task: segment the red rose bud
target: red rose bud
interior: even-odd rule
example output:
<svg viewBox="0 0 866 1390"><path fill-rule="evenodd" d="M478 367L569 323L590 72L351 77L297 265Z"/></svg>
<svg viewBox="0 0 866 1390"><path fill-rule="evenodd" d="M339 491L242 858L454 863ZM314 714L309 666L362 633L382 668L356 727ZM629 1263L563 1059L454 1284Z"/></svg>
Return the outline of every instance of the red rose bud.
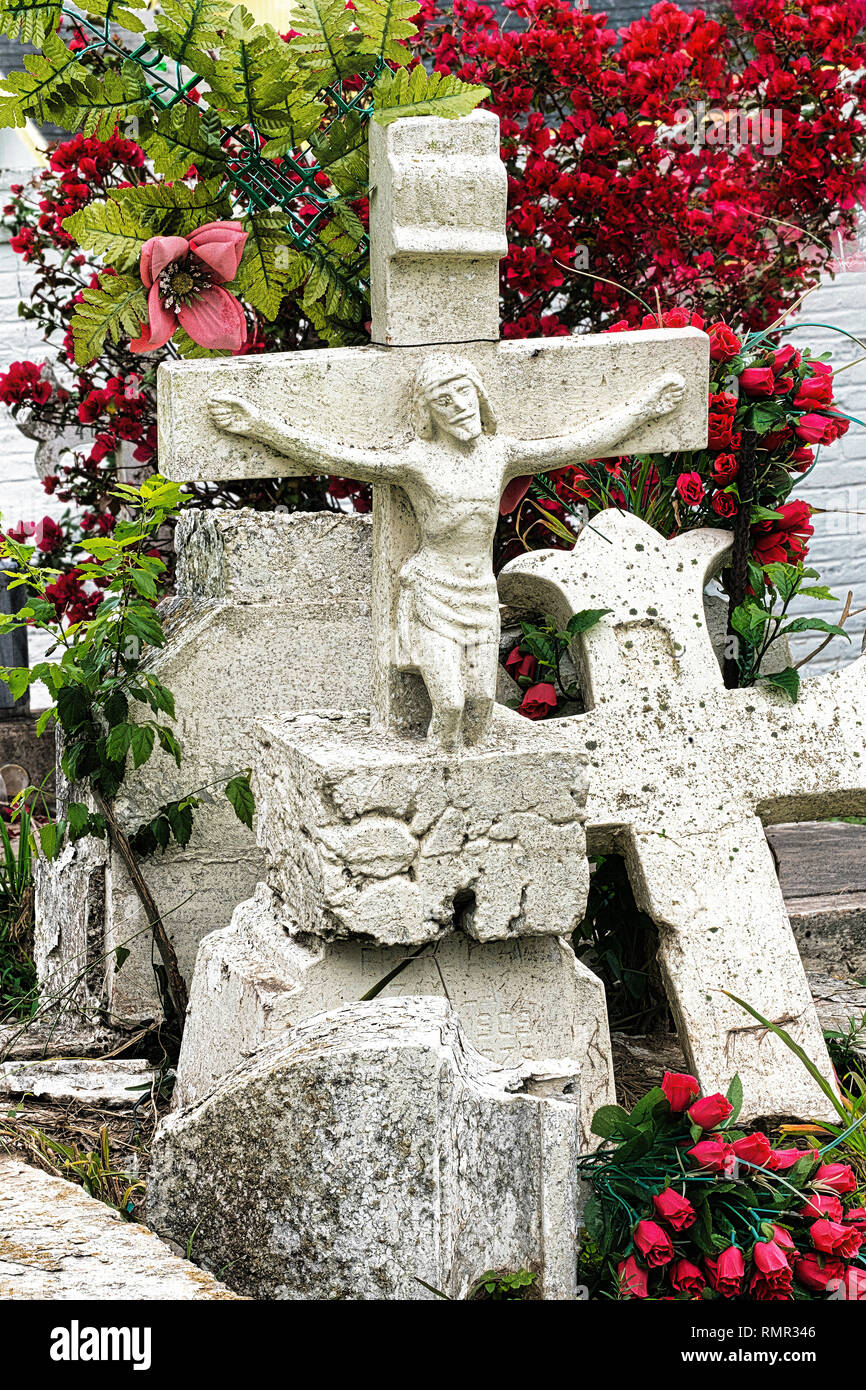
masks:
<svg viewBox="0 0 866 1390"><path fill-rule="evenodd" d="M812 1220L823 1218L841 1222L843 1218L843 1209L842 1204L838 1197L831 1193L813 1195L801 1210L800 1215L807 1219Z"/></svg>
<svg viewBox="0 0 866 1390"><path fill-rule="evenodd" d="M836 1255L846 1260L855 1258L862 1243L862 1237L856 1229L832 1220L822 1218L813 1223L809 1230L814 1247L822 1253Z"/></svg>
<svg viewBox="0 0 866 1390"><path fill-rule="evenodd" d="M712 497L711 506L714 513L723 519L728 519L738 514L739 506L734 496L726 491L718 491Z"/></svg>
<svg viewBox="0 0 866 1390"><path fill-rule="evenodd" d="M808 410L831 405L833 401L833 391L832 378L822 374L814 376L803 381L793 402L794 406L803 408Z"/></svg>
<svg viewBox="0 0 866 1390"><path fill-rule="evenodd" d="M710 355L712 360L718 362L730 361L739 354L741 347L740 340L734 332L723 323L717 323L710 326L707 330L710 341Z"/></svg>
<svg viewBox="0 0 866 1390"><path fill-rule="evenodd" d="M758 1272L754 1273L749 1284L749 1296L756 1301L781 1301L789 1299L791 1295L793 1276L790 1269L786 1275L780 1275L773 1279Z"/></svg>
<svg viewBox="0 0 866 1390"><path fill-rule="evenodd" d="M732 1146L719 1139L710 1139L701 1141L687 1152L701 1167L710 1171L730 1173L736 1160Z"/></svg>
<svg viewBox="0 0 866 1390"><path fill-rule="evenodd" d="M831 444L848 431L849 422L839 417L809 412L800 416L795 427L796 436L807 444Z"/></svg>
<svg viewBox="0 0 866 1390"><path fill-rule="evenodd" d="M698 506L705 496L704 484L697 472L682 473L677 480L676 489L683 501L690 506Z"/></svg>
<svg viewBox="0 0 866 1390"><path fill-rule="evenodd" d="M668 1263L673 1257L674 1251L670 1238L665 1230L655 1222L648 1220L641 1220L636 1227L633 1234L634 1242L650 1267L657 1267Z"/></svg>
<svg viewBox="0 0 866 1390"><path fill-rule="evenodd" d="M698 1295L706 1284L706 1280L701 1270L687 1259L681 1258L671 1268L671 1285L678 1292L685 1292L692 1296Z"/></svg>
<svg viewBox="0 0 866 1390"><path fill-rule="evenodd" d="M555 689L551 683L541 682L529 687L526 691L518 712L531 719L538 720L545 718L550 711L557 707L557 699Z"/></svg>
<svg viewBox="0 0 866 1390"><path fill-rule="evenodd" d="M739 471L739 462L735 454L729 453L720 453L716 458L713 464L713 472L714 480L721 486L725 486L735 480Z"/></svg>
<svg viewBox="0 0 866 1390"><path fill-rule="evenodd" d="M820 1186L822 1190L834 1192L838 1194L845 1194L855 1191L857 1187L857 1181L853 1170L848 1164L833 1163L820 1166L812 1179L813 1186Z"/></svg>
<svg viewBox="0 0 866 1390"><path fill-rule="evenodd" d="M679 1113L686 1109L688 1105L699 1093L700 1088L697 1078L689 1074L665 1072L660 1086L668 1101L672 1112Z"/></svg>
<svg viewBox="0 0 866 1390"><path fill-rule="evenodd" d="M773 1171L786 1171L794 1166L803 1155L803 1151L795 1148L772 1150L767 1166Z"/></svg>
<svg viewBox="0 0 866 1390"><path fill-rule="evenodd" d="M845 1214L844 1218L847 1223L862 1231L866 1231L866 1207L850 1208Z"/></svg>
<svg viewBox="0 0 866 1390"><path fill-rule="evenodd" d="M689 1108L688 1113L690 1120L705 1130L711 1130L729 1118L733 1111L731 1103L719 1092L711 1096L702 1098L697 1101Z"/></svg>
<svg viewBox="0 0 866 1390"><path fill-rule="evenodd" d="M696 1212L688 1199L675 1192L671 1187L653 1196L653 1205L658 1216L666 1221L676 1231L684 1230L693 1224L696 1219Z"/></svg>
<svg viewBox="0 0 866 1390"><path fill-rule="evenodd" d="M844 1266L841 1260L832 1258L825 1258L816 1254L807 1254L795 1262L794 1273L799 1283L812 1292L826 1292L828 1288L838 1287L844 1274Z"/></svg>
<svg viewBox="0 0 866 1390"><path fill-rule="evenodd" d="M786 1253L775 1241L756 1242L752 1252L755 1268L772 1281L776 1276L781 1275L789 1281L791 1272Z"/></svg>
<svg viewBox="0 0 866 1390"><path fill-rule="evenodd" d="M773 362L773 369L775 373L787 368L795 370L800 366L802 359L801 353L789 344L779 349L774 353Z"/></svg>
<svg viewBox="0 0 866 1390"><path fill-rule="evenodd" d="M505 663L506 668L515 681L522 677L531 679L535 676L537 665L537 660L532 654L522 654L518 646L508 656Z"/></svg>
<svg viewBox="0 0 866 1390"><path fill-rule="evenodd" d="M769 1139L762 1133L754 1133L734 1142L733 1149L738 1158L745 1162L767 1167L772 1150Z"/></svg>
<svg viewBox="0 0 866 1390"><path fill-rule="evenodd" d="M632 1255L620 1263L618 1269L620 1292L625 1298L638 1298L643 1299L647 1297L648 1273L637 1262Z"/></svg>
<svg viewBox="0 0 866 1390"><path fill-rule="evenodd" d="M796 1251L796 1246L791 1234L788 1230L777 1225L772 1225L774 1243L787 1253Z"/></svg>
<svg viewBox="0 0 866 1390"><path fill-rule="evenodd" d="M772 368L748 368L741 373L738 379L741 389L749 395L767 397L772 396L775 391L775 377Z"/></svg>
<svg viewBox="0 0 866 1390"><path fill-rule="evenodd" d="M705 1265L711 1287L725 1298L733 1298L740 1294L745 1268L742 1252L734 1246L730 1246L716 1259L706 1258Z"/></svg>

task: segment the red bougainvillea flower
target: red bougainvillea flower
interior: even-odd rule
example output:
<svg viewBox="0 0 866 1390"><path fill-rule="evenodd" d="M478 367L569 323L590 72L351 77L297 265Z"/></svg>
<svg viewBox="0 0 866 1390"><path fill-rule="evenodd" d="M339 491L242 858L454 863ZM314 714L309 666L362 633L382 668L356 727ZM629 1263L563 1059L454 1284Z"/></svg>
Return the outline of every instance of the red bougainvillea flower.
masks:
<svg viewBox="0 0 866 1390"><path fill-rule="evenodd" d="M148 325L130 345L132 352L148 352L164 345L180 325L193 341L206 348L239 351L246 341L247 331L245 314L238 300L222 286L236 275L248 235L236 221L211 222L197 229L187 238L176 236L154 236L142 248L140 267L142 281L148 292Z"/></svg>
<svg viewBox="0 0 866 1390"><path fill-rule="evenodd" d="M742 1253L736 1246L730 1246L715 1259L708 1258L704 1261L711 1287L726 1298L734 1298L740 1293L745 1267Z"/></svg>
<svg viewBox="0 0 866 1390"><path fill-rule="evenodd" d="M685 1292L693 1296L700 1294L706 1283L706 1279L699 1268L687 1259L681 1257L673 1266L671 1270L671 1286L679 1292Z"/></svg>
<svg viewBox="0 0 866 1390"><path fill-rule="evenodd" d="M813 1221L820 1218L826 1218L832 1221L842 1221L844 1215L841 1200L833 1193L820 1193L811 1197L801 1210L800 1214L804 1217Z"/></svg>
<svg viewBox="0 0 866 1390"><path fill-rule="evenodd" d="M690 1120L705 1130L711 1130L729 1118L733 1110L731 1103L720 1093L716 1093L710 1096L699 1099L689 1108L688 1113Z"/></svg>
<svg viewBox="0 0 866 1390"><path fill-rule="evenodd" d="M688 1151L689 1156L693 1158L699 1166L710 1171L729 1173L733 1170L736 1159L732 1145L726 1143L719 1139L707 1139L700 1142Z"/></svg>
<svg viewBox="0 0 866 1390"><path fill-rule="evenodd" d="M674 1254L673 1246L667 1232L656 1222L644 1219L637 1224L633 1232L634 1243L650 1267L656 1267L669 1263Z"/></svg>
<svg viewBox="0 0 866 1390"><path fill-rule="evenodd" d="M817 1254L807 1254L795 1262L795 1275L799 1283L811 1291L823 1293L838 1287L845 1273L845 1268L841 1260L834 1258L827 1258Z"/></svg>
<svg viewBox="0 0 866 1390"><path fill-rule="evenodd" d="M670 1108L673 1113L681 1113L699 1093L700 1088L697 1078L689 1074L666 1072L662 1079L661 1088L669 1102Z"/></svg>
<svg viewBox="0 0 866 1390"><path fill-rule="evenodd" d="M690 1201L676 1192L671 1188L667 1188L662 1192L654 1195L652 1201L657 1215L664 1220L676 1231L685 1230L696 1221L696 1213Z"/></svg>
<svg viewBox="0 0 866 1390"><path fill-rule="evenodd" d="M822 1253L836 1255L844 1259L853 1259L858 1253L863 1240L861 1234L854 1228L835 1221L823 1218L813 1223L810 1229L810 1236L816 1249Z"/></svg>
<svg viewBox="0 0 866 1390"><path fill-rule="evenodd" d="M541 682L528 687L518 712L531 719L536 720L544 718L556 707L557 703L556 691L553 685L547 682Z"/></svg>
<svg viewBox="0 0 866 1390"><path fill-rule="evenodd" d="M839 1194L845 1194L856 1191L857 1185L856 1175L850 1165L837 1163L820 1165L812 1180L813 1185L824 1191L830 1191Z"/></svg>
<svg viewBox="0 0 866 1390"><path fill-rule="evenodd" d="M619 1263L618 1271L620 1290L624 1297L630 1297L643 1299L647 1297L648 1274L646 1270L641 1267L632 1255Z"/></svg>

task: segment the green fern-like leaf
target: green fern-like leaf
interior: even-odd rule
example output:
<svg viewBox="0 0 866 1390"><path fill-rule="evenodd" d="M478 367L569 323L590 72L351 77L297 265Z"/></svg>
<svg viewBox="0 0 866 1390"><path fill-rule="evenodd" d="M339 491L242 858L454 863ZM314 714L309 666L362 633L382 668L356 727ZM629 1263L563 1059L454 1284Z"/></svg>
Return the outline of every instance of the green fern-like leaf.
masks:
<svg viewBox="0 0 866 1390"><path fill-rule="evenodd" d="M267 139L261 151L266 158L276 158L297 151L303 142L310 139L320 124L326 109L324 102L316 99L307 91L296 89L286 97L282 111L272 107L257 123L260 134Z"/></svg>
<svg viewBox="0 0 866 1390"><path fill-rule="evenodd" d="M218 105L226 109L233 118L240 122L258 127L261 122L288 109L288 104L299 85L296 62L289 45L284 44L274 29L270 25L258 26L244 6L237 6L231 13L223 40L221 54L210 77L210 84Z"/></svg>
<svg viewBox="0 0 866 1390"><path fill-rule="evenodd" d="M0 4L0 31L12 39L27 43L40 44L47 34L52 33L56 30L61 8L60 0L3 0Z"/></svg>
<svg viewBox="0 0 866 1390"><path fill-rule="evenodd" d="M76 57L54 33L49 33L42 42L42 53L24 56L25 71L10 73L0 85L0 127L23 127L28 117L39 123L53 122L66 128L72 128L71 124L76 118L78 98L71 84L81 69Z"/></svg>
<svg viewBox="0 0 866 1390"><path fill-rule="evenodd" d="M112 197L133 217L150 229L150 233L185 235L207 222L228 218L231 213L230 200L218 180L200 183L191 188L182 182L170 184L149 184L113 190Z"/></svg>
<svg viewBox="0 0 866 1390"><path fill-rule="evenodd" d="M99 355L108 336L116 343L125 335L131 337L139 335L142 323L147 323L147 303L140 279L136 276L107 274L100 276L98 287L83 291L83 301L77 307L71 321L75 348L75 360L80 365L87 365Z"/></svg>
<svg viewBox="0 0 866 1390"><path fill-rule="evenodd" d="M407 116L432 115L453 118L467 115L489 95L488 88L466 83L453 76L437 72L429 73L420 64L410 72L404 68L396 72L385 69L374 86L374 108L373 119L384 125Z"/></svg>
<svg viewBox="0 0 866 1390"><path fill-rule="evenodd" d="M88 14L101 16L131 32L139 33L144 32L146 26L143 22L133 11L137 8L144 8L143 4L138 4L136 0L87 0L86 10Z"/></svg>
<svg viewBox="0 0 866 1390"><path fill-rule="evenodd" d="M194 105L178 103L171 108L154 113L152 118L138 134L138 141L152 159L155 170L169 179L181 179L193 164L203 178L209 178L222 170L228 170L228 159L220 144L221 126L217 113Z"/></svg>
<svg viewBox="0 0 866 1390"><path fill-rule="evenodd" d="M367 135L366 124L356 113L350 113L343 120L331 122L326 131L310 135L310 145L318 165L328 176L333 184L345 198L362 197L367 191L368 183Z"/></svg>
<svg viewBox="0 0 866 1390"><path fill-rule="evenodd" d="M110 138L116 126L143 115L150 109L150 100L146 81L142 68L136 63L126 60L119 72L110 69L97 77L80 68L74 79L74 90L77 96L77 109L72 122L67 122L70 130L80 129L85 136L105 140Z"/></svg>
<svg viewBox="0 0 866 1390"><path fill-rule="evenodd" d="M178 327L172 337L172 341L180 356L183 360L194 359L206 359L228 357L232 355L231 349L212 349L206 348L194 342L182 328Z"/></svg>
<svg viewBox="0 0 866 1390"><path fill-rule="evenodd" d="M354 0L355 20L362 33L361 51L373 54L377 57L403 64L407 63L412 55L405 44L417 31L417 26L410 21L420 8L417 0Z"/></svg>
<svg viewBox="0 0 866 1390"><path fill-rule="evenodd" d="M225 29L232 10L231 0L162 0L155 22L154 46L177 62L207 79L212 75L214 63L208 50L219 48L221 32Z"/></svg>
<svg viewBox="0 0 866 1390"><path fill-rule="evenodd" d="M298 36L292 39L291 49L311 75L316 87L328 86L340 78L358 70L352 59L353 49L360 47L360 32L352 42L349 37L355 25L354 13L346 8L345 0L293 0L291 23Z"/></svg>
<svg viewBox="0 0 866 1390"><path fill-rule="evenodd" d="M240 268L233 286L247 302L271 320L275 318L286 295L301 284L307 272L303 257L292 247L283 217L267 214L257 214L245 220L244 227L249 234Z"/></svg>
<svg viewBox="0 0 866 1390"><path fill-rule="evenodd" d="M91 202L74 214L64 219L63 226L84 250L92 251L120 271L129 270L138 263L143 245L152 234L151 230L136 220L125 207L111 200Z"/></svg>

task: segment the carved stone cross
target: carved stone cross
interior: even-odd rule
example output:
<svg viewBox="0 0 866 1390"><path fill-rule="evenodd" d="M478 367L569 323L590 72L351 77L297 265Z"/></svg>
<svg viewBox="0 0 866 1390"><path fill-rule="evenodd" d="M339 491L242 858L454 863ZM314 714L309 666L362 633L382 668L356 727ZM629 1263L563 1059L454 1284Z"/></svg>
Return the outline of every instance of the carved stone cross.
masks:
<svg viewBox="0 0 866 1390"><path fill-rule="evenodd" d="M738 1071L744 1086L744 1115L787 1114L836 1119L827 1099L792 1052L721 992L727 989L791 1034L827 1078L832 1069L762 826L790 821L866 813L866 657L841 672L803 682L798 703L764 684L742 690L726 690L704 618L703 590L727 556L730 536L718 530L694 530L667 542L635 516L608 511L597 516L571 552L540 552L514 560L499 578L503 599L517 607L555 613L564 626L570 614L592 606L613 610L579 640L575 654L588 713L556 722L590 758L587 830L589 851L623 853L638 904L659 926L659 958L683 1047L706 1092L723 1089Z"/></svg>
<svg viewBox="0 0 866 1390"><path fill-rule="evenodd" d="M491 559L500 496L509 479L609 454L696 448L706 441L708 340L693 329L500 342L498 324L498 261L505 252L506 174L499 157L497 119L478 111L457 122L421 116L370 129L372 346L162 365L159 372L160 458L164 473L177 480L200 481L329 473L370 481L374 488L374 723L413 736L428 728L433 742L446 751L484 741L493 715L500 615Z"/></svg>

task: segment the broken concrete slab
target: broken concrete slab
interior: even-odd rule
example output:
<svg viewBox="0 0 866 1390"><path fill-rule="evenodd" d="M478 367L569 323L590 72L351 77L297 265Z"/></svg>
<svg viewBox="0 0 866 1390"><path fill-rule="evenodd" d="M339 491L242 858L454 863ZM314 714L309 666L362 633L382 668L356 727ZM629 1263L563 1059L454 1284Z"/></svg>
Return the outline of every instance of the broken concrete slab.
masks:
<svg viewBox="0 0 866 1390"><path fill-rule="evenodd" d="M149 1092L159 1073L145 1059L88 1059L80 1058L6 1062L0 1065L0 1097L19 1097L31 1094L35 1099L61 1103L73 1103L103 1108L129 1108Z"/></svg>

